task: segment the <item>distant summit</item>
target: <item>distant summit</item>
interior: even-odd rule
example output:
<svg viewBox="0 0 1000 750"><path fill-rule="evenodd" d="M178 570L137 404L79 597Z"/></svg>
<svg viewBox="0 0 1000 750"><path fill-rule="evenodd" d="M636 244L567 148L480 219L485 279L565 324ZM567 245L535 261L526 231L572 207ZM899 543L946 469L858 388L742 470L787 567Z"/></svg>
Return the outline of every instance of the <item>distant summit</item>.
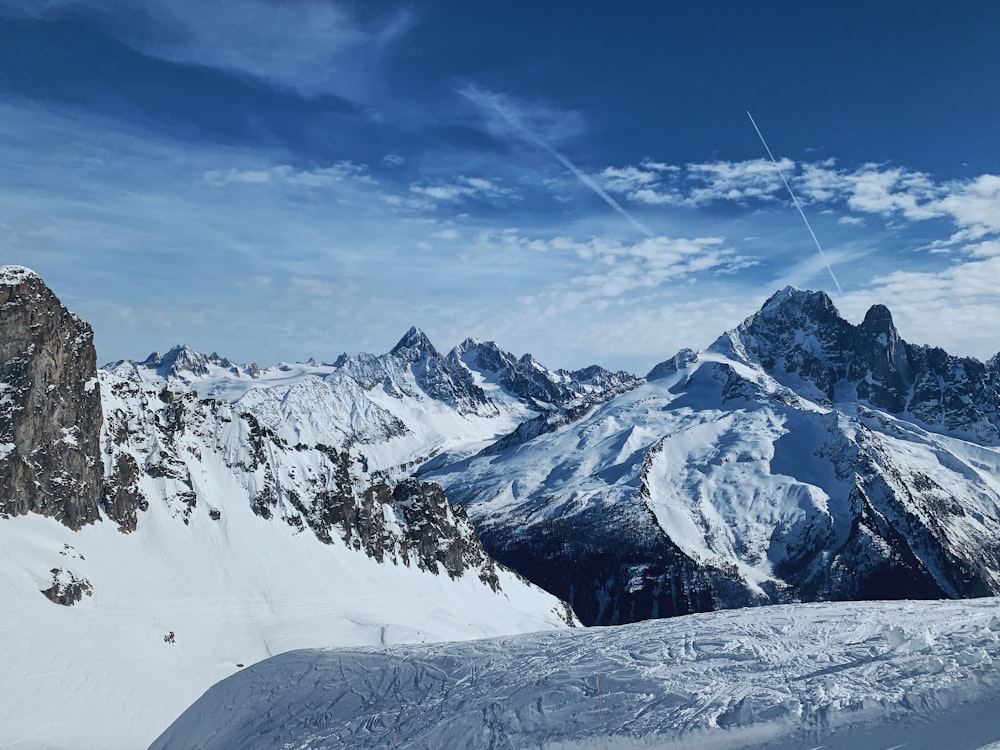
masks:
<svg viewBox="0 0 1000 750"><path fill-rule="evenodd" d="M0 285L17 286L22 284L31 279L35 279L40 280L40 277L32 270L26 267L18 265L4 265L0 267Z"/></svg>
<svg viewBox="0 0 1000 750"><path fill-rule="evenodd" d="M153 352L140 365L156 371L160 377L184 377L185 373L190 376L201 377L209 375L211 371L211 366L222 368L233 372L238 372L238 365L232 361L215 353L206 355L192 349L185 345L177 345L165 353Z"/></svg>
<svg viewBox="0 0 1000 750"><path fill-rule="evenodd" d="M927 427L972 437L992 445L1000 445L1000 406L996 393L998 378L997 357L985 364L973 358L952 356L941 348L909 344L900 337L887 307L878 303L869 309L861 324L855 326L843 319L825 292L802 291L787 287L767 300L760 311L718 339L707 351L727 354L747 364L758 366L783 384L824 404L863 402L897 415L908 415Z"/></svg>
<svg viewBox="0 0 1000 750"><path fill-rule="evenodd" d="M422 358L431 357L439 358L440 355L424 332L415 326L409 329L391 350L390 354L399 357L403 357L415 361Z"/></svg>

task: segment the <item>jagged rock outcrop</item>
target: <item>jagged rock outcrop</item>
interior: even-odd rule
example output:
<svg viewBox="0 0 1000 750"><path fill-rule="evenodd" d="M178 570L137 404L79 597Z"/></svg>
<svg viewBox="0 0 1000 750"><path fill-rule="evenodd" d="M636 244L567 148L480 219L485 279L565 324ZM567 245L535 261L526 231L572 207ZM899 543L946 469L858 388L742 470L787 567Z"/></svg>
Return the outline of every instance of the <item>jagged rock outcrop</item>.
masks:
<svg viewBox="0 0 1000 750"><path fill-rule="evenodd" d="M102 415L92 328L66 309L36 274L20 266L0 266L0 515L17 515L33 512L52 517L75 529L99 519L104 477L99 444Z"/></svg>
<svg viewBox="0 0 1000 750"><path fill-rule="evenodd" d="M470 369L487 376L511 393L525 400L536 411L548 413L573 404L583 399L595 404L610 399L635 387L644 381L625 371L612 372L596 365L574 371L560 370L553 371L542 366L530 353L518 358L502 349L494 342L483 342L469 338L449 353L448 358L456 369L463 364Z"/></svg>
<svg viewBox="0 0 1000 750"><path fill-rule="evenodd" d="M310 362L304 367L336 370L328 380L307 376L273 393L265 384L233 402L199 394L196 384L211 377L244 381L262 377L264 371L240 367L228 359L179 346L138 363L122 361L98 372L91 327L67 310L36 274L20 266L0 269L0 435L0 514L11 515L33 512L53 517L74 529L107 516L123 533L134 531L154 501L187 526L199 508L212 521L223 522L219 493L243 495L254 514L314 535L326 544L342 543L378 561L408 566L457 578L470 569L495 592L500 586L495 562L486 555L462 508L451 507L440 487L410 479L398 481L370 471L358 445L377 445L408 433L407 425L385 408L373 403L359 411L365 387L380 385L395 398L439 401L460 413L495 414L500 410L475 383L468 368L440 356L423 333L412 328L388 356L344 358L334 367ZM335 424L339 408L357 414L355 429L348 424L326 431L337 440L328 444L294 421L318 407L332 409ZM44 594L57 603L70 604L91 591L87 582L60 567Z"/></svg>
<svg viewBox="0 0 1000 750"><path fill-rule="evenodd" d="M205 355L184 345L177 345L165 353L153 352L140 365L157 372L159 376L166 378L171 377L189 379L209 375L213 368L221 368L239 376L247 374L252 376L253 366L244 369L232 361L215 353Z"/></svg>
<svg viewBox="0 0 1000 750"><path fill-rule="evenodd" d="M491 403L482 389L475 385L471 373L452 357L443 358L422 331L413 326L392 349L389 355L408 364L414 376L417 385L431 398L449 404L461 413L495 414L498 408Z"/></svg>
<svg viewBox="0 0 1000 750"><path fill-rule="evenodd" d="M697 352L689 348L683 348L671 358L659 363L647 374L646 379L652 381L667 377L675 373L679 370L697 361Z"/></svg>
<svg viewBox="0 0 1000 750"><path fill-rule="evenodd" d="M438 573L439 566L452 578L458 578L469 568L477 570L480 579L496 592L500 585L494 561L485 552L463 508L450 504L442 488L437 484L408 479L393 487L392 498L398 516L406 527L405 544L402 551L404 556L412 554L419 568Z"/></svg>
<svg viewBox="0 0 1000 750"><path fill-rule="evenodd" d="M85 596L93 596L93 588L87 579L77 577L72 571L60 568L54 568L50 571L52 575L52 586L40 592L53 603L65 606L71 606L80 601Z"/></svg>
<svg viewBox="0 0 1000 750"><path fill-rule="evenodd" d="M1000 400L996 368L971 358L951 356L941 348L909 344L900 338L887 307L875 304L857 327L842 318L825 292L800 291L789 287L773 295L756 314L715 342L709 350L732 354L736 359L761 368L777 380L808 396L830 405L860 401L897 415L909 415L923 425L992 445L1000 445Z"/></svg>
<svg viewBox="0 0 1000 750"><path fill-rule="evenodd" d="M269 400L251 399L231 403L199 397L196 390L182 378L153 376L145 365L123 363L101 373L107 404L105 439L109 494L131 508L133 528L136 510L145 510L152 501L164 503L175 517L187 525L198 508L204 506L211 520L221 520L215 495L226 490L217 484L222 476L229 488L238 488L256 515L313 535L328 545L341 543L379 562L408 566L457 578L470 569L495 591L499 585L494 561L486 555L462 509L451 506L440 487L410 479L395 483L367 474L348 446L340 447L309 441L291 442L255 411ZM311 387L326 388L322 381L313 377Z"/></svg>

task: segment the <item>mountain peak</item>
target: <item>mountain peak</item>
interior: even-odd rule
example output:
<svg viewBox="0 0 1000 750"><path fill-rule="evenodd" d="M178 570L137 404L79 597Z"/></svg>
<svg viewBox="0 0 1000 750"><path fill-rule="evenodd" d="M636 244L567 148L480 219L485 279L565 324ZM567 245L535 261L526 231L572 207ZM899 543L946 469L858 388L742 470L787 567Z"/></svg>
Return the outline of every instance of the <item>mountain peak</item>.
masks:
<svg viewBox="0 0 1000 750"><path fill-rule="evenodd" d="M413 325L404 335L392 349L390 354L395 355L404 355L413 352L406 358L441 357L424 332Z"/></svg>
<svg viewBox="0 0 1000 750"><path fill-rule="evenodd" d="M876 334L894 332L895 330L891 313L887 307L881 304L875 304L868 310L860 327L862 331L871 332Z"/></svg>
<svg viewBox="0 0 1000 750"><path fill-rule="evenodd" d="M143 361L139 365L156 371L159 376L164 377L177 376L183 373L190 373L196 376L205 376L210 374L209 365L215 365L226 368L235 368L234 363L214 352L208 356L185 345L180 344L173 347L165 353L153 352Z"/></svg>
<svg viewBox="0 0 1000 750"><path fill-rule="evenodd" d="M469 351L485 346L497 346L492 342L483 342L479 339L474 337L467 337L455 348L459 356Z"/></svg>
<svg viewBox="0 0 1000 750"><path fill-rule="evenodd" d="M788 286L772 295L762 306L760 312L781 310L791 307L803 309L811 312L823 310L836 312L836 308L828 294L823 291L801 290L792 286Z"/></svg>
<svg viewBox="0 0 1000 750"><path fill-rule="evenodd" d="M11 286L16 286L21 284L30 279L41 279L34 271L26 267L18 265L4 265L0 267L0 285Z"/></svg>

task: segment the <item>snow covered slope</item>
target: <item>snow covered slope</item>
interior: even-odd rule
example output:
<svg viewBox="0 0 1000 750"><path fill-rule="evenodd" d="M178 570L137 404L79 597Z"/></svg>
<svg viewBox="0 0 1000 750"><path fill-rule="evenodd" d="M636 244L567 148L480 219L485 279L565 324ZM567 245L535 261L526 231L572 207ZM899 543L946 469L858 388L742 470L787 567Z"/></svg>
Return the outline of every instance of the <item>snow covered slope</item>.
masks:
<svg viewBox="0 0 1000 750"><path fill-rule="evenodd" d="M596 366L577 371L549 370L526 354L519 359L492 343L468 339L445 355L441 355L421 330L412 327L386 355L342 355L332 364L306 363L277 365L263 370L256 365L240 366L216 354L204 355L181 345L164 354L155 353L141 363L117 362L104 369L143 381L182 384L196 390L200 397L230 403L238 413L251 413L261 424L290 443L321 444L349 452L364 473L390 479L405 476L434 456L440 464L474 453L515 429L521 423L540 414L557 414L567 408L602 402L643 382L625 372L613 373Z"/></svg>
<svg viewBox="0 0 1000 750"><path fill-rule="evenodd" d="M855 327L839 318L826 295L786 290L770 300L763 310L701 354L685 351L654 369L646 384L544 430L504 440L477 455L426 474L466 507L490 553L572 604L586 624L607 624L750 604L822 599L980 596L1000 593L1000 454L994 434L998 397L991 366L900 342L883 307Z"/></svg>
<svg viewBox="0 0 1000 750"><path fill-rule="evenodd" d="M1000 601L989 599L962 602L826 603L719 612L607 628L543 633L482 641L389 648L294 651L265 661L216 684L151 745L151 750L274 750L290 748L491 748L498 750L529 748L693 748L719 750L742 748L853 750L971 750L1000 740Z"/></svg>
<svg viewBox="0 0 1000 750"><path fill-rule="evenodd" d="M324 544L309 532L301 533L254 515L237 492L216 495L223 517L213 522L206 508L196 508L185 526L165 504L153 502L134 533L123 535L109 522L88 525L76 533L54 520L33 514L0 521L0 599L4 612L0 630L0 748L73 748L134 750L147 744L212 683L268 656L296 648L465 639L565 626L552 596L519 582L510 572L498 568L496 594L471 570L456 579L401 565L383 564L340 543ZM40 592L59 585L71 597L73 580L84 586L74 606L59 606Z"/></svg>
<svg viewBox="0 0 1000 750"><path fill-rule="evenodd" d="M198 393L197 385L252 382L254 395L264 393L267 374L182 349L97 373L90 328L67 311L36 275L25 269L0 268L4 315L0 320L0 477L0 635L0 748L132 748L144 746L186 705L216 680L245 665L290 648L460 639L567 626L574 619L561 602L499 566L485 554L462 508L452 507L438 487L406 478L390 481L364 469L349 443L323 443L339 424L296 422L267 425L268 411ZM310 374L278 389L327 387Z"/></svg>

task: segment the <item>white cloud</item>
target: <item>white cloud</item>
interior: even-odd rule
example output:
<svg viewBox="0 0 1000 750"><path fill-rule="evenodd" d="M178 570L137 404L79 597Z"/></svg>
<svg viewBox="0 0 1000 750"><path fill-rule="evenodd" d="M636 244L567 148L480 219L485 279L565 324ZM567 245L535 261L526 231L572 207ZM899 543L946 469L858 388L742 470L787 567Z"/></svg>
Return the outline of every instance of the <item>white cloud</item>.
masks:
<svg viewBox="0 0 1000 750"><path fill-rule="evenodd" d="M622 193L630 193L638 189L654 184L658 181L659 176L656 172L632 166L622 168L608 167L601 173L602 183L608 191Z"/></svg>
<svg viewBox="0 0 1000 750"><path fill-rule="evenodd" d="M952 216L959 226L970 230L974 239L991 232L1000 232L1000 176L987 174L966 182L954 182L946 186L947 194L938 201L938 208Z"/></svg>
<svg viewBox="0 0 1000 750"><path fill-rule="evenodd" d="M741 162L721 161L711 163L686 165L687 178L695 185L688 191L685 202L697 206L719 200L742 202L749 199L770 200L785 189L773 163L763 158ZM795 165L790 159L780 159L777 166L784 174L794 171Z"/></svg>
<svg viewBox="0 0 1000 750"><path fill-rule="evenodd" d="M649 188L642 188L629 193L628 198L632 201L649 205L678 205L683 204L684 200L680 193L657 192L656 190Z"/></svg>
<svg viewBox="0 0 1000 750"><path fill-rule="evenodd" d="M842 226L859 226L865 223L861 213L912 222L940 219L950 220L958 230L949 239L932 242L932 249L939 251L967 242L978 241L1000 232L1000 175L985 174L969 180L935 181L929 174L900 167L869 163L852 170L838 168L833 160L798 164L784 158L777 164L804 204L825 206L824 212L851 211L837 219ZM764 203L786 196L779 176L772 163L761 158L739 162L721 161L673 166L644 160L639 166L606 167L600 175L604 188L636 204L702 207L717 203Z"/></svg>
<svg viewBox="0 0 1000 750"><path fill-rule="evenodd" d="M817 163L802 163L800 174L791 176L795 184L798 195L804 199L817 203L824 203L834 200L838 200L850 188L850 182L844 174L834 168L835 164L832 159Z"/></svg>
<svg viewBox="0 0 1000 750"><path fill-rule="evenodd" d="M452 183L429 185L414 184L409 187L412 193L430 198L436 201L451 202L481 198L495 201L502 198L518 199L518 195L513 189L503 187L488 179L459 175Z"/></svg>
<svg viewBox="0 0 1000 750"><path fill-rule="evenodd" d="M681 167L645 160L638 166L608 167L601 174L602 183L608 191L624 195L632 202L649 205L682 205L696 207L722 201L743 202L750 200L772 200L784 190L781 179L770 160L757 159L742 162L722 161L688 165ZM784 159L778 163L783 172L790 172L796 166L790 160Z"/></svg>
<svg viewBox="0 0 1000 750"><path fill-rule="evenodd" d="M45 0L39 4L17 0L0 0L0 8L10 13L35 17L53 17L68 13L89 13L99 18L111 33L144 54L175 62L217 68L309 95L332 93L356 96L378 75L380 61L388 46L408 29L412 20L407 12L398 12L363 25L344 3L331 0L298 0L294 3L265 0L145 0L140 4L127 0Z"/></svg>
<svg viewBox="0 0 1000 750"><path fill-rule="evenodd" d="M898 213L908 219L920 220L942 216L942 211L936 207L934 202L938 189L924 173L910 172L901 168L883 169L871 163L845 177L849 185L847 189L847 205L857 211L887 216Z"/></svg>
<svg viewBox="0 0 1000 750"><path fill-rule="evenodd" d="M721 237L677 238L657 236L630 243L600 236L586 241L563 236L545 240L524 238L516 228L498 232L485 232L478 237L477 246L484 250L518 248L547 253L571 254L582 260L587 270L557 284L548 291L523 297L523 304L540 305L566 312L594 305L604 307L627 300L628 296L640 290L650 290L669 282L683 281L705 275L730 274L755 264L753 260L736 254Z"/></svg>
<svg viewBox="0 0 1000 750"><path fill-rule="evenodd" d="M366 166L343 161L329 167L312 169L299 169L289 165L273 165L255 168L230 168L206 170L201 177L205 183L214 187L221 187L233 184L262 185L286 185L295 187L312 188L328 187L349 179L358 182L374 185L375 181L367 172Z"/></svg>
<svg viewBox="0 0 1000 750"><path fill-rule="evenodd" d="M988 257L1000 256L1000 239L994 239L967 245L963 249L972 256L981 258Z"/></svg>

